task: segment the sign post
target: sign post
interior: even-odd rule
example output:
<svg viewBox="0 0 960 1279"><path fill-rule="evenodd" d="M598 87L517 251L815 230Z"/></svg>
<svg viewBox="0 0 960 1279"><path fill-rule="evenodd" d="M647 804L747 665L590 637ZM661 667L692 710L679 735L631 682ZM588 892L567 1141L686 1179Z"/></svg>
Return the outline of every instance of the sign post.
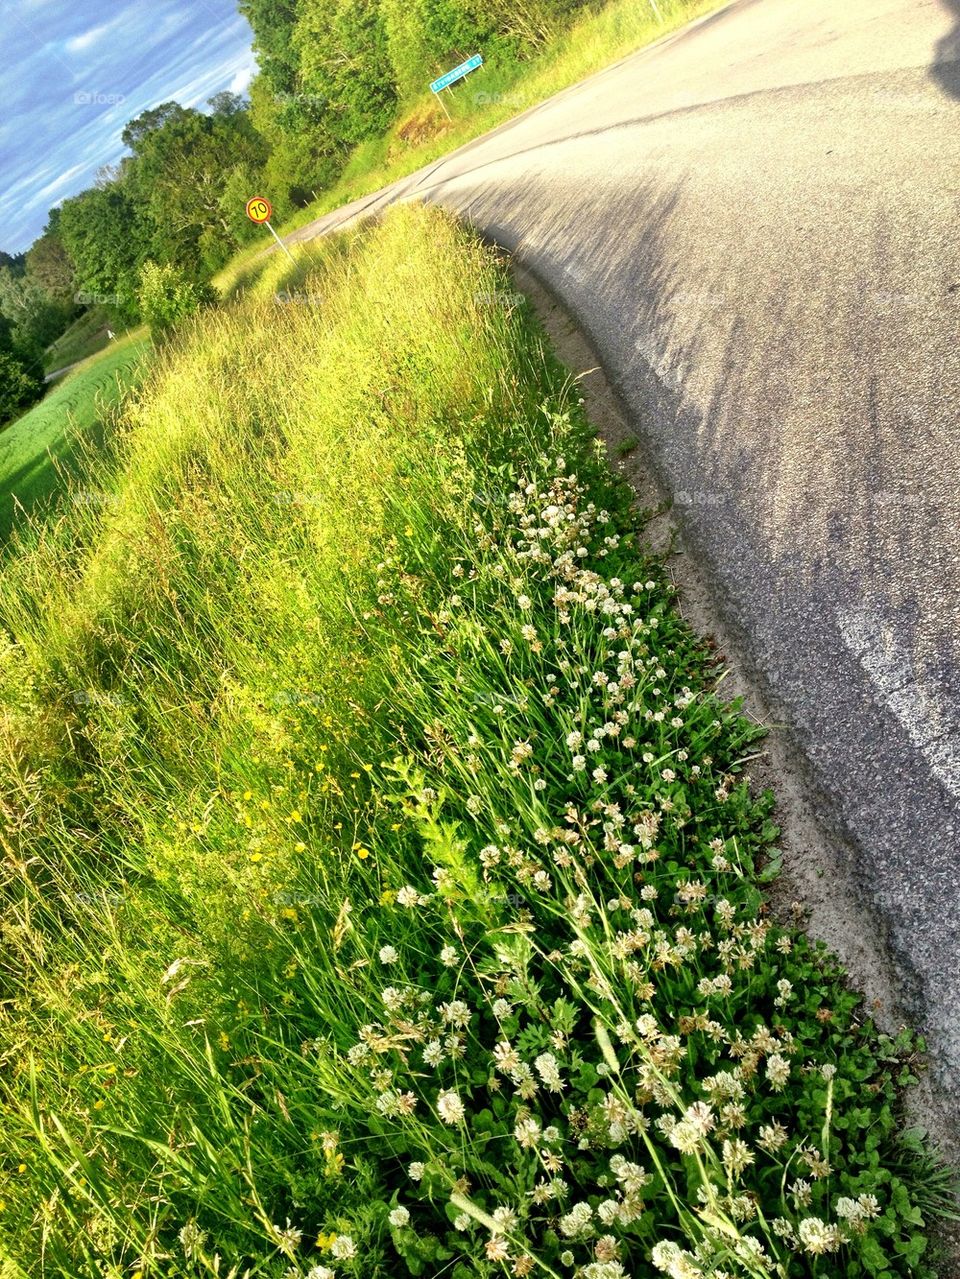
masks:
<svg viewBox="0 0 960 1279"><path fill-rule="evenodd" d="M273 236L279 246L287 255L291 261L295 261L287 246L273 228L270 220L273 212L271 202L262 196L255 196L246 203L246 214L251 221L258 225L265 225Z"/></svg>
<svg viewBox="0 0 960 1279"><path fill-rule="evenodd" d="M436 96L448 119L451 118L445 103L440 96L442 90L448 87L468 74L483 65L483 57L478 53L431 83L430 89Z"/></svg>

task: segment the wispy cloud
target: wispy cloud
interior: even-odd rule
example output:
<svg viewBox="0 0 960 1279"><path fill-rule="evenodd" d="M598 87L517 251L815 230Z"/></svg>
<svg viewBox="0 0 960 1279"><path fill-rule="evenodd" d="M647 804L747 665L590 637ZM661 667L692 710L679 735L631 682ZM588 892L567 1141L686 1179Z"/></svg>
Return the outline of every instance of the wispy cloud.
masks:
<svg viewBox="0 0 960 1279"><path fill-rule="evenodd" d="M115 24L107 23L88 30L66 40L65 45L66 50L72 54L82 53L102 38L111 28Z"/></svg>

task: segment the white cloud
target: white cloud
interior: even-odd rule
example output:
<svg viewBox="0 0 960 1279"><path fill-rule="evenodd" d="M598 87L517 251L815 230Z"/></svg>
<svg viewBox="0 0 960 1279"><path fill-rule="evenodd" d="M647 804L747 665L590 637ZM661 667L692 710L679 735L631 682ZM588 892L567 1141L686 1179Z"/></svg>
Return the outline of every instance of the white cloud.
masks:
<svg viewBox="0 0 960 1279"><path fill-rule="evenodd" d="M229 86L230 92L238 94L244 94L248 89L255 72L255 66L249 65L239 69L234 76Z"/></svg>
<svg viewBox="0 0 960 1279"><path fill-rule="evenodd" d="M66 50L71 53L83 52L97 42L115 23L105 23L69 39L65 43Z"/></svg>

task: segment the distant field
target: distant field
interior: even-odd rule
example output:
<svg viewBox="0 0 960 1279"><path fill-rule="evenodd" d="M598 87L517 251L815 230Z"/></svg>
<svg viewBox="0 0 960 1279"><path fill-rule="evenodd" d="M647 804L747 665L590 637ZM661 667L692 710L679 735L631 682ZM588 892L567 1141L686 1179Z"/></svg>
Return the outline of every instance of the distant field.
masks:
<svg viewBox="0 0 960 1279"><path fill-rule="evenodd" d="M108 320L105 310L101 307L94 307L81 315L59 339L48 348L44 356L44 370L48 373L61 369L101 351L109 341L107 336Z"/></svg>
<svg viewBox="0 0 960 1279"><path fill-rule="evenodd" d="M61 476L72 469L82 438L92 439L104 406L116 402L123 388L134 384L150 342L141 329L59 381L40 403L0 434L0 540L5 541L19 521L53 493L60 483Z"/></svg>

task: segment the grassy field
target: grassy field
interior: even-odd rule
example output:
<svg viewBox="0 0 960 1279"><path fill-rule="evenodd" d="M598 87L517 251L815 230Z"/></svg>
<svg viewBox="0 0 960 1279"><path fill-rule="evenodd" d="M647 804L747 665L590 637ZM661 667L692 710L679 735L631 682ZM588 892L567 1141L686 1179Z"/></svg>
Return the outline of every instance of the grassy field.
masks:
<svg viewBox="0 0 960 1279"><path fill-rule="evenodd" d="M827 953L767 913L761 894L777 863L772 801L747 783L758 730L714 692L720 672L680 618L663 567L643 552L641 524L526 308L489 304L511 293L496 257L438 212L408 207L347 240L319 245L307 280L278 259L256 298L204 315L161 354L126 417L112 471L86 481L110 500L72 506L0 579L3 966L0 970L0 1240L9 1279L377 1279L543 1275L558 1279L676 1276L928 1276L926 1217L946 1184L916 1141L898 1137L899 1091L912 1080L914 1041L879 1037Z"/></svg>
<svg viewBox="0 0 960 1279"><path fill-rule="evenodd" d="M656 8L647 0L614 0L580 18L563 37L528 62L500 67L491 62L442 95L450 120L429 91L406 107L389 135L370 140L357 147L337 184L287 221L282 228L284 235L339 207L379 189L425 165L692 20L721 6L724 0L656 0ZM213 281L223 296L231 296L257 269L257 260L273 248L265 240L240 253Z"/></svg>
<svg viewBox="0 0 960 1279"><path fill-rule="evenodd" d="M53 385L44 399L0 434L0 542L6 542L14 528L58 491L71 473L76 473L85 443L96 448L99 441L98 426L105 413L118 401L124 388L134 385L150 342L141 332L115 342L100 358L94 358Z"/></svg>
<svg viewBox="0 0 960 1279"><path fill-rule="evenodd" d="M62 336L48 348L44 355L44 368L47 373L67 367L101 351L108 343L107 330L110 326L108 314L103 307L94 306L78 317Z"/></svg>

